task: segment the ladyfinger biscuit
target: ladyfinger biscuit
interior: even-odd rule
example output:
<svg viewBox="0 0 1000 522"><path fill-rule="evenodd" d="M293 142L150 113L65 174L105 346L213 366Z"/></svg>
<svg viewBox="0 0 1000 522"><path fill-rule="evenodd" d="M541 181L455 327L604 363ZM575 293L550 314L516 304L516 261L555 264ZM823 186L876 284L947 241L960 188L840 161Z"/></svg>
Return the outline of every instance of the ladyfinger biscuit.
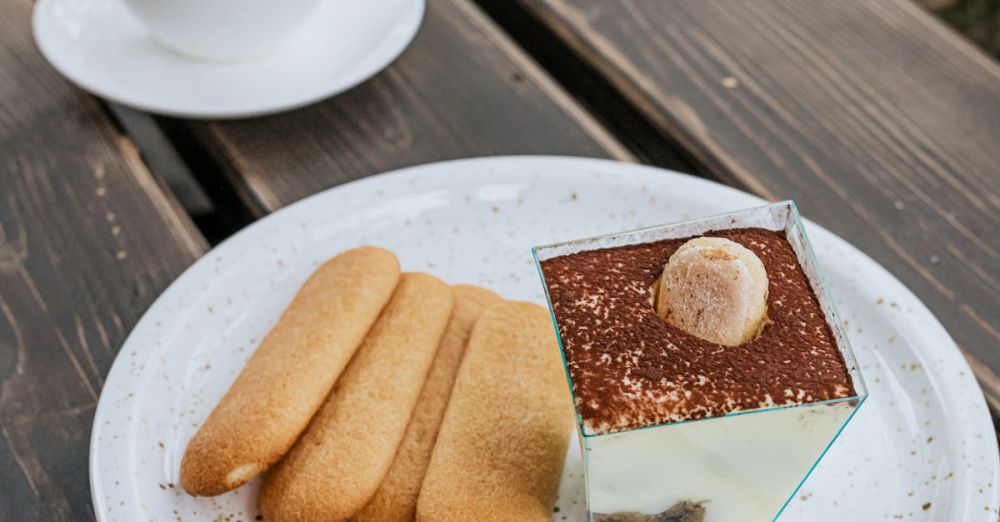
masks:
<svg viewBox="0 0 1000 522"><path fill-rule="evenodd" d="M446 411L418 499L416 520L426 522L465 520L488 521L550 521L573 421L573 410L548 312L537 305L521 302L504 302L488 309L475 324Z"/></svg>
<svg viewBox="0 0 1000 522"><path fill-rule="evenodd" d="M181 463L180 476L182 488L194 495L216 495L238 487L276 462L288 451L305 428L390 298L400 278L399 262L390 251L373 247L361 247L344 252L323 264L307 279L272 329L264 338L235 381L188 444Z"/></svg>
<svg viewBox="0 0 1000 522"><path fill-rule="evenodd" d="M403 275L394 295L365 339L360 349L303 435L288 454L266 477L260 495L260 512L269 522L338 522L355 514L371 499L388 470L401 441L450 317L453 305L453 294L448 286L429 275L409 273Z"/></svg>
<svg viewBox="0 0 1000 522"><path fill-rule="evenodd" d="M467 285L457 285L452 287L455 297L454 310L400 446L387 473L375 495L361 511L352 518L355 522L410 522L414 520L417 500L423 478L465 349L475 321L487 307L500 302L501 298L489 290Z"/></svg>

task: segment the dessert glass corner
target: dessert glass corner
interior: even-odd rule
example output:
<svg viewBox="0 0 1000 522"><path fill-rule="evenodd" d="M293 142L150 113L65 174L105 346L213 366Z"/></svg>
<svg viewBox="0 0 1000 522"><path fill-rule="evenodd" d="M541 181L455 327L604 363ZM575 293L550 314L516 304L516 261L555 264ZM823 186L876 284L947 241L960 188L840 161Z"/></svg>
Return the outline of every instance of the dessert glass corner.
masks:
<svg viewBox="0 0 1000 522"><path fill-rule="evenodd" d="M584 251L701 235L707 232L738 228L757 227L785 234L817 298L842 355L855 390L855 396L825 401L736 411L721 416L667 423L602 434L587 429L577 408L577 430L584 459L589 521L612 522L659 520L651 516L667 514L664 519L698 522L766 521L777 519L869 394L844 328L821 274L799 213L791 200L764 206L706 218L532 248L559 343L571 395L575 396L562 339L540 263L549 259Z"/></svg>

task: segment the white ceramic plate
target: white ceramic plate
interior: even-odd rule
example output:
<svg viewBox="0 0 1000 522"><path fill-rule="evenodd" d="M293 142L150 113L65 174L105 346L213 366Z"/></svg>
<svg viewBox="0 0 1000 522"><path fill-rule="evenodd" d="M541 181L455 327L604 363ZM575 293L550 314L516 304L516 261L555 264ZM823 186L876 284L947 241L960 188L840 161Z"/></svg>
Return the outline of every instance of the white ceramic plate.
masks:
<svg viewBox="0 0 1000 522"><path fill-rule="evenodd" d="M326 1L306 25L279 49L259 60L232 64L194 60L175 53L155 43L121 0L38 0L35 4L33 22L35 38L44 56L60 72L82 88L99 96L139 109L163 114L194 118L227 118L253 116L299 107L341 92L374 75L399 55L416 33L424 12L424 0L378 0Z"/></svg>
<svg viewBox="0 0 1000 522"><path fill-rule="evenodd" d="M177 485L179 460L187 441L235 377L243 363L313 267L346 248L366 243L386 246L398 254L405 270L427 270L453 283L472 283L490 287L507 297L545 302L529 250L532 246L720 213L760 205L763 200L711 182L650 167L588 159L548 157L497 157L432 164L369 178L317 194L255 223L205 255L166 290L135 327L112 367L97 409L91 444L91 486L98 521L251 520L256 516L257 481L217 498L193 498L183 493ZM872 395L787 509L782 521L840 521L845 520L996 521L1000 472L996 440L980 390L958 349L940 324L904 286L864 254L816 224L807 227L863 369ZM555 520L583 521L582 463L575 442L569 454Z"/></svg>

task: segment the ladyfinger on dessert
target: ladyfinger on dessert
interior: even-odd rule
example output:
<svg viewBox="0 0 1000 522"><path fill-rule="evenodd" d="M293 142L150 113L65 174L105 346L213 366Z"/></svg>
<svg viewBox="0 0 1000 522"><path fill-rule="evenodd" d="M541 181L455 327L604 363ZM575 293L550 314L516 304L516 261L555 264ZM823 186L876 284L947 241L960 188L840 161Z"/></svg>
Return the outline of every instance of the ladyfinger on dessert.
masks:
<svg viewBox="0 0 1000 522"><path fill-rule="evenodd" d="M469 285L457 285L452 287L455 297L454 310L400 446L387 474L375 495L362 510L351 519L357 522L410 522L414 520L418 495L437 435L467 343L476 320L486 308L501 301L499 296L489 290Z"/></svg>
<svg viewBox="0 0 1000 522"><path fill-rule="evenodd" d="M433 522L458 520L497 521L550 521L573 423L572 401L568 400L563 368L548 312L537 305L521 302L504 302L490 308L480 316L473 329L446 411L419 496L416 521Z"/></svg>
<svg viewBox="0 0 1000 522"><path fill-rule="evenodd" d="M425 274L405 273L401 278L395 293L365 339L360 349L303 435L288 454L265 478L259 499L262 516L270 522L338 522L359 512L373 496L393 461L440 343L453 308L452 289L434 277Z"/></svg>
<svg viewBox="0 0 1000 522"><path fill-rule="evenodd" d="M181 463L180 483L192 495L217 495L237 487L264 471L286 454L319 408L393 293L400 276L399 261L390 251L374 247L359 247L342 253L318 267L306 281L270 331L264 338L235 381L188 444Z"/></svg>

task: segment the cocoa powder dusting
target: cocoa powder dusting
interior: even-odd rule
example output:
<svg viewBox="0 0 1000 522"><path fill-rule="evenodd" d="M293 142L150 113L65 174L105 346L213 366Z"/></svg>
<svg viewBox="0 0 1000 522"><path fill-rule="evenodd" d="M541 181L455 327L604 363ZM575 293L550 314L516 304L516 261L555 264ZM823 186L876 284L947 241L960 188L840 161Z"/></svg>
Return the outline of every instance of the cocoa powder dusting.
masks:
<svg viewBox="0 0 1000 522"><path fill-rule="evenodd" d="M770 321L758 339L737 347L724 347L690 335L664 322L654 311L650 290L671 254L691 237L582 252L542 261L541 265L562 339L577 406L586 427L598 434L670 422L716 416L732 412L785 404L799 404L853 396L855 392L844 361L815 296L791 246L782 234L754 227L713 232L705 235L730 239L753 251L763 262L769 279L768 314Z"/></svg>

